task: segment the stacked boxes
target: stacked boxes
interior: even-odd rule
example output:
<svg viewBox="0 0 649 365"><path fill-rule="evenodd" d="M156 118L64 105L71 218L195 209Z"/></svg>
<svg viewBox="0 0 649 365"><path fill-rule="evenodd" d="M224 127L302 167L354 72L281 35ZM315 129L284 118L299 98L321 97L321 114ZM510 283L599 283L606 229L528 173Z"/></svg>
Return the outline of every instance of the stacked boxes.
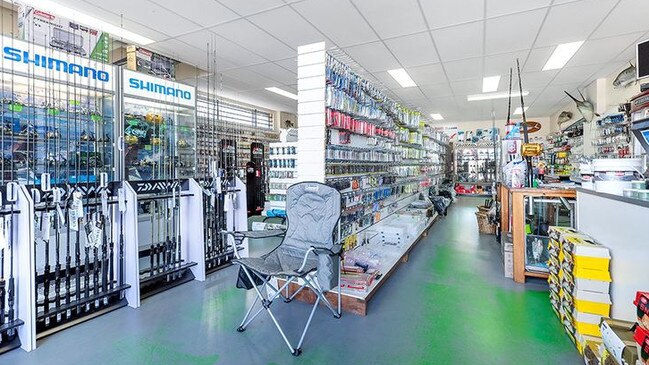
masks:
<svg viewBox="0 0 649 365"><path fill-rule="evenodd" d="M649 365L649 292L637 292L635 301L634 302L637 308L637 321L635 328L634 338L638 345L638 356L643 365Z"/></svg>
<svg viewBox="0 0 649 365"><path fill-rule="evenodd" d="M610 260L610 254L607 248L597 243L591 238L571 228L561 227L551 227L549 233L549 273L550 299L553 309L560 319L567 332L582 354L589 343L598 343L601 336L600 325L602 317L609 317L611 304L609 292L611 278L609 270Z"/></svg>

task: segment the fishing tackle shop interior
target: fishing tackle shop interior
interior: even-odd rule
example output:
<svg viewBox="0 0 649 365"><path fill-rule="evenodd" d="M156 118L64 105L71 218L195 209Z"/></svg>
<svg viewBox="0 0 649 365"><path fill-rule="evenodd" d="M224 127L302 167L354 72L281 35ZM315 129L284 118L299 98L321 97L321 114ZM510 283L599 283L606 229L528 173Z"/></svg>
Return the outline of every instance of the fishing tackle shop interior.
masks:
<svg viewBox="0 0 649 365"><path fill-rule="evenodd" d="M0 364L586 364L649 365L649 25L647 0L327 0L212 0L188 1L4 0L0 7L0 88Z"/></svg>

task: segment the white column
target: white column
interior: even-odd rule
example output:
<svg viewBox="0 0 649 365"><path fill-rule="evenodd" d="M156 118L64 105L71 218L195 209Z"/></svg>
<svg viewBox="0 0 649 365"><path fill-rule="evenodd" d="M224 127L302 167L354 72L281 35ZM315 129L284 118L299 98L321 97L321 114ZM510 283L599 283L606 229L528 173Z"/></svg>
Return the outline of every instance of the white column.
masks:
<svg viewBox="0 0 649 365"><path fill-rule="evenodd" d="M298 47L298 146L297 151L298 181L310 181L325 182L325 95L326 83L325 74L326 60L325 43L321 42Z"/></svg>

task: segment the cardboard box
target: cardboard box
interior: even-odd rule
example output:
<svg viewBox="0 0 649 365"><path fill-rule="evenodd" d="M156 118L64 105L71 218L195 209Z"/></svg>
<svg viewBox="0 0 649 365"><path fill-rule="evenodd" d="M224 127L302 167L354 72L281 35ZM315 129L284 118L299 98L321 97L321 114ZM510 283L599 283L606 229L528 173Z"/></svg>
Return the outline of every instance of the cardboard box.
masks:
<svg viewBox="0 0 649 365"><path fill-rule="evenodd" d="M635 365L638 358L638 348L634 337L634 333L631 329L635 323L605 318L603 318L600 327L603 342L611 358L614 359L616 364L621 365L626 364L631 365Z"/></svg>
<svg viewBox="0 0 649 365"><path fill-rule="evenodd" d="M637 308L637 323L645 329L649 331L649 292L636 292L636 298L634 304Z"/></svg>
<svg viewBox="0 0 649 365"><path fill-rule="evenodd" d="M18 25L19 37L24 40L61 51L102 62L109 63L110 42L109 34L85 25L74 22L70 19L48 13L27 5L21 4L18 11Z"/></svg>
<svg viewBox="0 0 649 365"><path fill-rule="evenodd" d="M141 47L131 45L127 47L127 59L126 68L133 71L136 71L171 80L175 80L176 72L176 66L179 62L168 57L156 53Z"/></svg>

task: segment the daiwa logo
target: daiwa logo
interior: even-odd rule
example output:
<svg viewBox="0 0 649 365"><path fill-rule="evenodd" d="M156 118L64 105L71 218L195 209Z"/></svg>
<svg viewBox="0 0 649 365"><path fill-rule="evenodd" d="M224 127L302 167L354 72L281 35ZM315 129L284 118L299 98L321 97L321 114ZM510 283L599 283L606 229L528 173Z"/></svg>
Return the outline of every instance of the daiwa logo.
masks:
<svg viewBox="0 0 649 365"><path fill-rule="evenodd" d="M129 78L129 86L134 89L143 90L158 94L175 97L187 100L192 100L192 92L184 90L147 81L132 77L133 78Z"/></svg>
<svg viewBox="0 0 649 365"><path fill-rule="evenodd" d="M172 191L176 189L180 184L176 181L155 181L151 182L129 182L133 186L136 193L156 193L166 191Z"/></svg>
<svg viewBox="0 0 649 365"><path fill-rule="evenodd" d="M106 71L98 70L94 68L73 63L39 54L32 54L28 51L24 51L17 48L7 46L3 48L4 59L16 62L21 62L25 64L31 63L37 66L45 69L54 70L72 75L76 75L104 82L108 82L110 78L110 74Z"/></svg>

